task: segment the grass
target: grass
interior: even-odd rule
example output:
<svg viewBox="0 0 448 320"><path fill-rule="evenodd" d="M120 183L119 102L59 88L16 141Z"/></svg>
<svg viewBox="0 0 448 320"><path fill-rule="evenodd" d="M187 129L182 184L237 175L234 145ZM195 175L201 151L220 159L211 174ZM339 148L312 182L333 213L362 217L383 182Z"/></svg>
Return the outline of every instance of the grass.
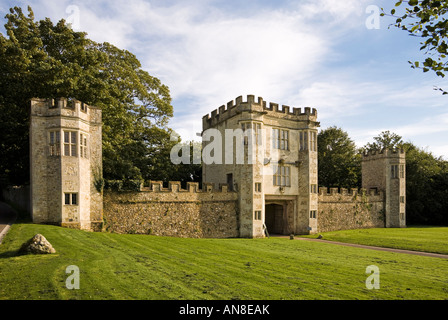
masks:
<svg viewBox="0 0 448 320"><path fill-rule="evenodd" d="M398 299L429 300L448 299L448 260L444 259L361 249L322 243L275 238L265 239L193 239L160 237L144 235L123 235L107 233L92 233L53 226L29 224L14 224L0 247L0 299L149 299L166 300L243 299L292 300L331 299L362 300L379 299L394 300ZM22 243L37 233L42 233L54 246L58 253L50 255L16 255ZM80 271L80 290L68 290L64 284L68 276L65 271L68 265L77 265ZM365 283L367 278L366 267L374 264L380 269L380 290L367 290Z"/></svg>
<svg viewBox="0 0 448 320"><path fill-rule="evenodd" d="M448 227L411 226L406 228L385 228L363 229L337 231L321 233L325 240L359 244L383 247L437 253L444 254L448 254ZM304 236L310 238L316 238L316 235Z"/></svg>

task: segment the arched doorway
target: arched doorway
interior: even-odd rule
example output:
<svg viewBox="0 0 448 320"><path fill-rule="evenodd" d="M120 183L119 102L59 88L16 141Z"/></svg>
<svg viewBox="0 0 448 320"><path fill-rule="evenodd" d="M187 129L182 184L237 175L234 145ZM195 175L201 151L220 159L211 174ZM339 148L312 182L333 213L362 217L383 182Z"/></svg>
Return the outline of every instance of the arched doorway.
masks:
<svg viewBox="0 0 448 320"><path fill-rule="evenodd" d="M265 224L269 233L272 234L285 234L285 221L284 216L285 214L284 205L273 203L271 204L266 204L265 209Z"/></svg>

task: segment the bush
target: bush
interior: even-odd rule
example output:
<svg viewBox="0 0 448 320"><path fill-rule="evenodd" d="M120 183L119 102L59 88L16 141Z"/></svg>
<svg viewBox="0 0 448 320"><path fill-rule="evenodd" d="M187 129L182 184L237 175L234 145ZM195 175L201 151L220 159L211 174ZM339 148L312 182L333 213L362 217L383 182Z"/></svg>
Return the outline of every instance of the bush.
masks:
<svg viewBox="0 0 448 320"><path fill-rule="evenodd" d="M125 180L123 183L123 190L132 191L141 191L144 181L142 180Z"/></svg>
<svg viewBox="0 0 448 320"><path fill-rule="evenodd" d="M144 181L142 180L134 179L130 179L128 180L106 180L105 183L105 189L113 191L141 191Z"/></svg>
<svg viewBox="0 0 448 320"><path fill-rule="evenodd" d="M123 189L123 181L119 180L105 180L105 189L115 191L122 191Z"/></svg>

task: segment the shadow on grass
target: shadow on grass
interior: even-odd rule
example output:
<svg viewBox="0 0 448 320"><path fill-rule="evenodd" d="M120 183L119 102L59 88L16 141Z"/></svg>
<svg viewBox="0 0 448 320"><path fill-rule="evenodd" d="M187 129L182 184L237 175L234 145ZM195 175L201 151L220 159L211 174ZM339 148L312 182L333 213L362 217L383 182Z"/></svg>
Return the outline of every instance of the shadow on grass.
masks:
<svg viewBox="0 0 448 320"><path fill-rule="evenodd" d="M17 251L5 251L7 252L0 253L0 259L4 259L20 256L25 254L20 253Z"/></svg>
<svg viewBox="0 0 448 320"><path fill-rule="evenodd" d="M0 259L6 259L15 257L26 256L44 256L55 255L55 253L35 253L23 251L20 249L18 250L14 250L6 251L2 253L0 253Z"/></svg>

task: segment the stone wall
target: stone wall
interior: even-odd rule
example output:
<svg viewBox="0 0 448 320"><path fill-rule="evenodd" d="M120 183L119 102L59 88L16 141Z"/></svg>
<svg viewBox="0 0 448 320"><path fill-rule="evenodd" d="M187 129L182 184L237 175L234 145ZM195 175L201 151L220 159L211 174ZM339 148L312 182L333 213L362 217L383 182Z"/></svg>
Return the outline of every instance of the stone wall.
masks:
<svg viewBox="0 0 448 320"><path fill-rule="evenodd" d="M30 199L30 189L29 184L25 186L11 186L1 189L1 198L17 207L18 208L25 211L29 213L31 212Z"/></svg>
<svg viewBox="0 0 448 320"><path fill-rule="evenodd" d="M224 184L219 191L213 190L213 185L205 184L203 190L198 190L198 183L188 183L186 190L180 188L180 183L176 182L169 183L169 187L164 189L161 182L152 182L150 188L144 188L140 191L104 191L103 200L103 206L104 230L109 232L122 233L149 234L161 236L168 236L198 238L222 238L239 237L238 222L238 194L234 192L229 192Z"/></svg>
<svg viewBox="0 0 448 320"><path fill-rule="evenodd" d="M381 228L385 226L384 209L384 194L373 189L368 194L365 189L357 190L350 190L350 192L346 189L331 188L329 194L327 188L319 188L318 203L318 231L323 232L352 229L367 228Z"/></svg>

